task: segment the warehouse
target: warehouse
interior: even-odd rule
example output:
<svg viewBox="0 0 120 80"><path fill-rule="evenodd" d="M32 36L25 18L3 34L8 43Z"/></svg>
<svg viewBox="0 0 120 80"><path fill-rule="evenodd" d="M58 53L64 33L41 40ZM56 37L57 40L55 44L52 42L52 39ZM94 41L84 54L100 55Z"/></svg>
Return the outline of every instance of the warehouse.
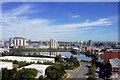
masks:
<svg viewBox="0 0 120 80"><path fill-rule="evenodd" d="M38 70L38 72L36 78L39 78L39 76L42 76L40 75L45 76L45 72L46 68L50 66L51 65L47 65L35 64L30 64L32 65L25 66L19 69L26 68L33 68L37 70Z"/></svg>
<svg viewBox="0 0 120 80"><path fill-rule="evenodd" d="M3 68L12 69L13 67L13 66L12 62L0 62L0 71L2 67Z"/></svg>
<svg viewBox="0 0 120 80"><path fill-rule="evenodd" d="M0 60L6 60L4 59L10 60L23 61L29 62L33 62L37 63L38 61L42 63L45 62L49 61L50 62L54 63L55 61L55 59L53 58L46 58L32 57L28 57L14 56L2 56L4 57L0 57Z"/></svg>

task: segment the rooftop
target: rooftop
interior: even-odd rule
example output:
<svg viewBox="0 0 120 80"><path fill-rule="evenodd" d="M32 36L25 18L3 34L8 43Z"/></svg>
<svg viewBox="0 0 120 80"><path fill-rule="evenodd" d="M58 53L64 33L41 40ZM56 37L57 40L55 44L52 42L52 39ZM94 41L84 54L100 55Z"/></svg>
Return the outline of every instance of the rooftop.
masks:
<svg viewBox="0 0 120 80"><path fill-rule="evenodd" d="M110 62L112 66L120 66L120 59L116 58L112 58L114 59L109 59Z"/></svg>
<svg viewBox="0 0 120 80"><path fill-rule="evenodd" d="M49 61L54 62L54 58L46 58L34 57L27 57L15 56L2 56L4 57L0 57L1 61L3 59L13 60L22 61L33 62L37 63L39 61L40 62L44 62Z"/></svg>
<svg viewBox="0 0 120 80"><path fill-rule="evenodd" d="M20 37L14 37L14 39L24 39L26 38Z"/></svg>
<svg viewBox="0 0 120 80"><path fill-rule="evenodd" d="M19 69L26 68L33 68L37 70L38 70L38 72L36 78L39 78L40 74L41 75L45 76L45 72L46 68L50 66L51 65L47 65L37 64L30 64L32 65L25 66Z"/></svg>
<svg viewBox="0 0 120 80"><path fill-rule="evenodd" d="M3 68L12 69L13 67L12 66L12 62L0 62L0 69Z"/></svg>

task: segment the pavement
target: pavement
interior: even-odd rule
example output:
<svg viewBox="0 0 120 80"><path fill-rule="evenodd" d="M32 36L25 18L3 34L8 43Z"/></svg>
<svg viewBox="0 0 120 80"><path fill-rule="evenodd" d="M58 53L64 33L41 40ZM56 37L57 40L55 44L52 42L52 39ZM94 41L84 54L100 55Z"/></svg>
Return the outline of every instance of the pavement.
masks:
<svg viewBox="0 0 120 80"><path fill-rule="evenodd" d="M66 70L66 73L70 75L67 76L68 79L67 80L71 79L69 80L73 79L76 80L81 79L85 79L87 76L86 75L88 71L88 68L86 66L89 64L91 64L86 62L81 62L79 67L77 69L71 70Z"/></svg>

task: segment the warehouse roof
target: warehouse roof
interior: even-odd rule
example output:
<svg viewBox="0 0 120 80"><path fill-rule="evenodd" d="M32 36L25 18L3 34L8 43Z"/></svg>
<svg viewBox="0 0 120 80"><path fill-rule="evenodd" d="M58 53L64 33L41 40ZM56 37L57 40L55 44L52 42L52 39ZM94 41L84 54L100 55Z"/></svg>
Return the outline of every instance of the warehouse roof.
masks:
<svg viewBox="0 0 120 80"><path fill-rule="evenodd" d="M116 58L112 58L114 59L109 59L110 62L112 66L120 66L120 59Z"/></svg>
<svg viewBox="0 0 120 80"><path fill-rule="evenodd" d="M19 69L26 68L33 68L37 70L38 70L38 74L37 74L36 78L40 78L38 77L42 75L45 76L45 72L46 68L50 66L51 65L47 65L37 64L30 64L32 65L25 66Z"/></svg>
<svg viewBox="0 0 120 80"><path fill-rule="evenodd" d="M3 68L12 69L13 68L12 63L13 62L0 62L0 69Z"/></svg>
<svg viewBox="0 0 120 80"><path fill-rule="evenodd" d="M35 63L39 61L40 62L45 62L49 61L54 63L54 58L46 58L34 57L27 57L15 56L2 56L4 57L0 57L0 59L4 59L13 60L22 61L31 62L35 62Z"/></svg>

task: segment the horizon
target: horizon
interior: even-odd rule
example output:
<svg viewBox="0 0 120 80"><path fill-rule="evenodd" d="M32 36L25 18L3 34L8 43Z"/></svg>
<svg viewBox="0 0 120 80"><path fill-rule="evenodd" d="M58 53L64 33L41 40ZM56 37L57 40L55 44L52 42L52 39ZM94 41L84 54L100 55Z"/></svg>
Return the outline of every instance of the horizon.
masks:
<svg viewBox="0 0 120 80"><path fill-rule="evenodd" d="M50 38L54 38L60 41L82 41L87 40L100 41L118 41L118 3L116 2L75 2L71 3L67 2L40 2L36 3L32 2L28 3L30 2L5 2L3 3L2 4L2 21L3 19L2 28L2 34L1 39L2 37L6 40L8 40L10 36L11 37L19 36L24 37L31 40L43 40L41 41L52 39Z"/></svg>
<svg viewBox="0 0 120 80"><path fill-rule="evenodd" d="M78 42L83 41L87 41L91 40L91 41L96 42L120 42L118 41L113 41L105 40L107 41L100 40L96 41L98 40L92 40L91 39L85 40L78 40L72 41L66 40L68 41L59 40L54 38L56 40L62 42ZM54 39L52 38L51 38L48 40L39 40L41 39L37 40L32 40L21 36L17 36L15 37L20 37L25 38L28 42L29 40L32 41L50 41L50 39ZM9 41L9 39L4 39L3 37L4 41ZM9 37L13 39L15 38L13 37ZM2 40L3 39L0 40L1 42Z"/></svg>

